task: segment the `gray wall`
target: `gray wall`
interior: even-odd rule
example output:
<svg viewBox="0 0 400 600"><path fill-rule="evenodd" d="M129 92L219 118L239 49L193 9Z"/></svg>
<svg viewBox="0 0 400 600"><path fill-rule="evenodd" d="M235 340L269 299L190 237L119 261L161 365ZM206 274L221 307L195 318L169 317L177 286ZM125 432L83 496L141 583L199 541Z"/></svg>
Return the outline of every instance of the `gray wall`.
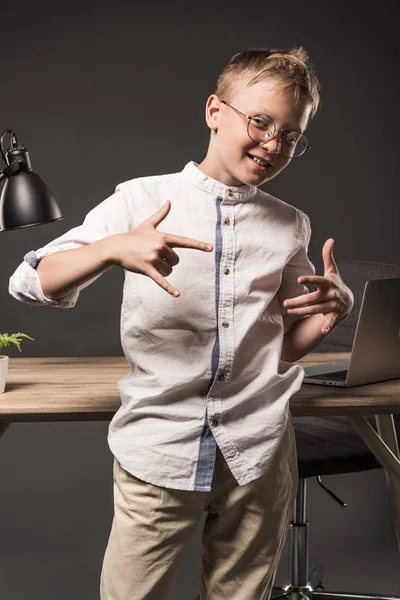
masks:
<svg viewBox="0 0 400 600"><path fill-rule="evenodd" d="M207 150L209 133L204 117L206 98L214 92L217 76L232 54L253 45L279 47L303 45L310 53L322 86L322 107L308 130L312 151L263 188L308 213L313 231L309 254L319 273L323 274L322 247L328 237L336 239L335 260L368 260L400 264L398 239L399 207L398 135L398 52L394 1L356 2L217 3L145 3L131 6L117 0L109 5L93 1L45 4L22 1L2 6L1 130L14 127L21 143L28 148L34 168L52 188L65 216L61 222L1 234L0 332L28 332L36 342L23 341L23 356L122 355L118 324L124 273L114 267L83 292L74 310L28 306L8 296L8 280L28 250L38 248L81 222L88 211L113 192L117 183L134 177L180 171L189 160L201 162ZM14 424L1 441L0 464L0 597L9 600L95 600L98 596L98 580L112 517L112 458L106 439L108 423ZM328 477L324 481L349 503L344 511L312 480L309 484L310 566L321 561L325 566L324 588L363 592L400 593L398 557L388 494L382 469L369 472ZM180 571L173 598L188 600L196 595L199 570L200 523ZM286 581L286 550L279 569L277 584ZM15 347L10 349L10 357L20 356Z"/></svg>

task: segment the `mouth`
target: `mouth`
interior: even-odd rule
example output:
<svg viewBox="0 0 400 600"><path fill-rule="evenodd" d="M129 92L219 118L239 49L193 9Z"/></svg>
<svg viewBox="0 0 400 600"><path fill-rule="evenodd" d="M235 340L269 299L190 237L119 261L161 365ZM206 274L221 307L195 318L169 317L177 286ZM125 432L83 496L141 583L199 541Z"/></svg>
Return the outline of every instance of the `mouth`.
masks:
<svg viewBox="0 0 400 600"><path fill-rule="evenodd" d="M266 171L269 168L271 168L271 164L269 162L254 155L247 153L247 156L251 161L254 167L262 171Z"/></svg>

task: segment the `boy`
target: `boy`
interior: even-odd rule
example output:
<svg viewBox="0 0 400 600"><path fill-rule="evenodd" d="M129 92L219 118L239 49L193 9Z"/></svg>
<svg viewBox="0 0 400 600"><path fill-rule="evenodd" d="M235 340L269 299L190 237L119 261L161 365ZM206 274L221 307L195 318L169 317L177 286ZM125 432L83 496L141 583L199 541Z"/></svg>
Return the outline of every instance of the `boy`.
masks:
<svg viewBox="0 0 400 600"><path fill-rule="evenodd" d="M74 306L81 290L115 264L126 270L121 315L121 344L132 371L117 384L122 404L110 424L108 441L114 457L114 516L101 574L101 600L160 600L169 598L182 553L204 510L208 512L202 538L201 600L268 600L290 521L297 485L297 463L294 433L288 406L290 397L302 386L303 370L292 363L311 351L351 310L354 298L339 276L332 254L333 239L326 241L323 251L325 275L318 278L306 254L312 229L304 212L258 189L308 148L304 132L319 103L319 85L303 48L288 50L253 49L234 55L219 77L216 93L207 98L206 121L211 131L208 152L202 163L190 162L178 173L137 178L118 185L115 193L89 212L82 224L36 251L29 252L10 280L10 294L24 302L68 308ZM305 282L316 284L317 291L309 294Z"/></svg>

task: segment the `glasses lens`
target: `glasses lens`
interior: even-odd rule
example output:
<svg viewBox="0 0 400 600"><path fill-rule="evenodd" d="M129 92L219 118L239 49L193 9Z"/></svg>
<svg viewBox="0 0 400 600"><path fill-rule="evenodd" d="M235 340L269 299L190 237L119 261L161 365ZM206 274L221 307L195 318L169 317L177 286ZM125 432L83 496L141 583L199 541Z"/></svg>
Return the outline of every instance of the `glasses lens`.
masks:
<svg viewBox="0 0 400 600"><path fill-rule="evenodd" d="M264 115L259 115L249 119L248 130L249 136L255 141L259 143L264 143L273 137L275 133L275 125L272 119ZM308 146L308 140L302 133L293 131L294 132L288 132L281 136L281 151L287 158L296 158L302 155L306 150Z"/></svg>
<svg viewBox="0 0 400 600"><path fill-rule="evenodd" d="M248 130L249 136L255 141L264 142L272 138L275 132L275 125L272 119L267 116L263 115L257 115L249 119Z"/></svg>
<svg viewBox="0 0 400 600"><path fill-rule="evenodd" d="M308 143L307 139L304 135L299 132L289 132L282 137L281 146L281 150L283 154L287 157L292 158L296 158L302 155L306 151Z"/></svg>

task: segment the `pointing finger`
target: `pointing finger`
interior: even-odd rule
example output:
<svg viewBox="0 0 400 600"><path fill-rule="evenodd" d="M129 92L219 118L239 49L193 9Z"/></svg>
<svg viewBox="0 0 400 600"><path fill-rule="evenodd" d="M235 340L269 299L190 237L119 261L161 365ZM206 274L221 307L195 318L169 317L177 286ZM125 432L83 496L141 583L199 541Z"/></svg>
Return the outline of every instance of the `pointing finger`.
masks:
<svg viewBox="0 0 400 600"><path fill-rule="evenodd" d="M201 250L206 251L210 251L214 248L212 245L201 241L190 238L184 236L180 236L171 234L166 234L166 244L172 247L192 248Z"/></svg>

